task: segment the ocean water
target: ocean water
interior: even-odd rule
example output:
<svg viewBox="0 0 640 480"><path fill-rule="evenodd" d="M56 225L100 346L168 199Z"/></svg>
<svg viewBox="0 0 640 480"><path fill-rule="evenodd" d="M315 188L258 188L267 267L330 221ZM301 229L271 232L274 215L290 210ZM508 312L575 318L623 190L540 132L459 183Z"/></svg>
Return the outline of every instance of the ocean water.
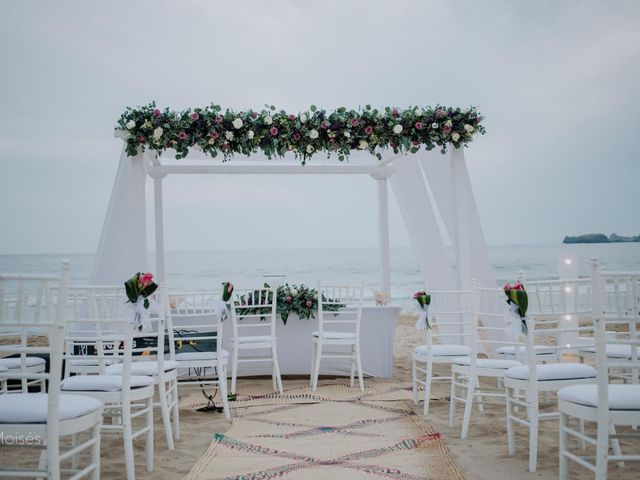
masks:
<svg viewBox="0 0 640 480"><path fill-rule="evenodd" d="M168 252L166 258L167 281L172 290L217 290L223 281L230 281L238 285L252 286L263 282L263 275L276 274L286 275L285 282L315 286L319 280L325 283L354 284L362 282L369 288L379 288L379 261L377 248L351 249L248 250L188 252ZM603 267L610 271L640 271L640 243L620 244L542 245L517 245L491 246L489 250L498 286L515 279L521 270L529 280L559 278L559 269L569 257L574 275L589 276L589 257L598 257ZM39 255L0 255L0 272L13 273L57 273L61 259L70 259L72 283L81 284L87 282L93 259L93 254L43 254ZM405 307L412 293L424 285L410 246L391 248L391 270L392 298ZM148 264L150 271L154 271L154 258L151 252ZM451 248L449 252L452 259L454 254Z"/></svg>

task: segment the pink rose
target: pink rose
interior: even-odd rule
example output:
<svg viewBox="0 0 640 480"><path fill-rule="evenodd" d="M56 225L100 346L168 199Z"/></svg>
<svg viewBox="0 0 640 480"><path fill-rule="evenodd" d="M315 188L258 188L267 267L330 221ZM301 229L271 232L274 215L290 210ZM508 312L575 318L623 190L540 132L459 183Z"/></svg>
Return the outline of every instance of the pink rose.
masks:
<svg viewBox="0 0 640 480"><path fill-rule="evenodd" d="M187 139L188 136L187 135L184 131L180 131L178 135L181 140L183 140Z"/></svg>
<svg viewBox="0 0 640 480"><path fill-rule="evenodd" d="M197 112L193 112L191 115L191 120L194 121L198 120L199 118L199 114Z"/></svg>
<svg viewBox="0 0 640 480"><path fill-rule="evenodd" d="M270 128L270 133L272 136L276 136L278 135L278 131L277 127L274 126Z"/></svg>
<svg viewBox="0 0 640 480"><path fill-rule="evenodd" d="M218 138L219 136L218 132L214 131L216 130L211 130L213 131L210 131L209 136L214 140Z"/></svg>
<svg viewBox="0 0 640 480"><path fill-rule="evenodd" d="M415 128L419 130L421 130L423 128L423 124L420 122L416 122L415 124Z"/></svg>
<svg viewBox="0 0 640 480"><path fill-rule="evenodd" d="M255 119L255 117L256 119L258 115L257 112L253 111L251 113L251 117Z"/></svg>
<svg viewBox="0 0 640 480"><path fill-rule="evenodd" d="M437 109L435 113L435 114L437 118L441 118L445 116L445 111L441 109Z"/></svg>
<svg viewBox="0 0 640 480"><path fill-rule="evenodd" d="M145 138L144 136L139 136L138 139L139 143L144 143L146 139Z"/></svg>
<svg viewBox="0 0 640 480"><path fill-rule="evenodd" d="M524 288L522 284L519 281L515 283L517 284L512 285L512 289L515 290L524 290Z"/></svg>
<svg viewBox="0 0 640 480"><path fill-rule="evenodd" d="M452 131L452 127L446 126L443 127L443 132L446 134L450 133Z"/></svg>
<svg viewBox="0 0 640 480"><path fill-rule="evenodd" d="M229 283L227 288L227 292L232 294L234 287L232 283Z"/></svg>
<svg viewBox="0 0 640 480"><path fill-rule="evenodd" d="M320 125L320 128L323 129L327 129L328 127L326 122L324 121L322 121Z"/></svg>
<svg viewBox="0 0 640 480"><path fill-rule="evenodd" d="M160 116L161 112L159 109L154 109L153 111L153 115L157 117L158 116Z"/></svg>
<svg viewBox="0 0 640 480"><path fill-rule="evenodd" d="M227 150L230 149L230 144L227 142L226 141L223 145L223 149Z"/></svg>
<svg viewBox="0 0 640 480"><path fill-rule="evenodd" d="M351 124L354 127L358 126L359 122L357 119L352 119Z"/></svg>
<svg viewBox="0 0 640 480"><path fill-rule="evenodd" d="M396 117L400 114L399 113L397 108L393 108L392 111L392 116Z"/></svg>
<svg viewBox="0 0 640 480"><path fill-rule="evenodd" d="M300 133L296 132L295 132L293 136L293 137L295 141L299 141L301 138L301 137Z"/></svg>
<svg viewBox="0 0 640 480"><path fill-rule="evenodd" d="M216 124L220 124L222 121L222 117L220 116L216 116L214 121Z"/></svg>
<svg viewBox="0 0 640 480"><path fill-rule="evenodd" d="M307 300L306 302L306 306L310 308L312 307L313 303L311 300Z"/></svg>
<svg viewBox="0 0 640 480"><path fill-rule="evenodd" d="M285 300L287 303L291 303L292 302L292 298L291 296L287 296L285 299Z"/></svg>
<svg viewBox="0 0 640 480"><path fill-rule="evenodd" d="M390 142L390 146L393 148L397 147L396 146L395 142Z"/></svg>
<svg viewBox="0 0 640 480"><path fill-rule="evenodd" d="M153 275L150 273L143 273L139 276L138 281L138 283L141 288L144 288L151 284L153 280Z"/></svg>
<svg viewBox="0 0 640 480"><path fill-rule="evenodd" d="M296 117L295 115L291 114L289 116L288 114L288 119L291 121L295 121Z"/></svg>
<svg viewBox="0 0 640 480"><path fill-rule="evenodd" d="M373 132L373 127L369 126L366 126L364 130L366 135L368 136L372 134Z"/></svg>

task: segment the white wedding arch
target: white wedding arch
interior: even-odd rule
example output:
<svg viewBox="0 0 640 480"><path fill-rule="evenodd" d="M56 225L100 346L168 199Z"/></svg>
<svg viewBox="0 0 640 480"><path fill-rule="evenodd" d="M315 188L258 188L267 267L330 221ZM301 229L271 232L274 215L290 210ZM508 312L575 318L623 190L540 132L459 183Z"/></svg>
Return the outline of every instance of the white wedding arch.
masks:
<svg viewBox="0 0 640 480"><path fill-rule="evenodd" d="M386 292L390 291L389 225L388 216L388 187L390 183L401 211L424 282L431 290L468 289L473 278L483 287L496 286L467 168L463 147L449 144L446 154L437 149L403 154L383 153L381 160L367 152L353 151L347 161L339 161L320 153L313 155L304 166L292 156L270 161L262 154L247 156L235 154L233 160L225 162L211 158L193 147L187 158L175 161L175 152L169 149L160 155L148 149L133 156L127 154L127 134L116 129L116 135L124 144L95 259L89 281L93 284L120 284L135 271L147 271L147 244L145 195L148 177L153 181L154 199L155 274L159 281L166 281L163 209L163 182L171 175L306 174L310 175L345 174L369 175L376 182L380 260L380 289ZM449 238L455 247L455 267L446 253L445 236Z"/></svg>

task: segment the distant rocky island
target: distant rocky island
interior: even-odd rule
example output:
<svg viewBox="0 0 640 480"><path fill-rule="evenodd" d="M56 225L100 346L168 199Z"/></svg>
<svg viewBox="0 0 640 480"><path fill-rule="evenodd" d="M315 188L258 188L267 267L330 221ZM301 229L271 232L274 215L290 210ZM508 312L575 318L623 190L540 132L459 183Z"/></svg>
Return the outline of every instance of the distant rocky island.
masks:
<svg viewBox="0 0 640 480"><path fill-rule="evenodd" d="M601 233L595 233L591 234L587 234L576 236L565 236L563 243L566 244L600 243L617 243L636 242L640 242L640 235L634 236L621 236L614 233L608 236Z"/></svg>

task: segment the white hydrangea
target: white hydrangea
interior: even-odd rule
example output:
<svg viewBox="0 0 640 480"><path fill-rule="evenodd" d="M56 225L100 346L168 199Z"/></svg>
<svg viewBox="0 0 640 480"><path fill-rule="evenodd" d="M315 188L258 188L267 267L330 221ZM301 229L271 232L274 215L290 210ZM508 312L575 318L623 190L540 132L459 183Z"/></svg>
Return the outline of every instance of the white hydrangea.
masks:
<svg viewBox="0 0 640 480"><path fill-rule="evenodd" d="M265 124L270 125L273 123L273 118L269 115L267 115L264 120L265 122Z"/></svg>
<svg viewBox="0 0 640 480"><path fill-rule="evenodd" d="M319 136L319 134L317 130L313 129L309 131L309 134L308 134L311 139L317 139Z"/></svg>
<svg viewBox="0 0 640 480"><path fill-rule="evenodd" d="M465 124L464 126L464 130L468 133L472 133L474 131L474 127L473 126L469 124Z"/></svg>
<svg viewBox="0 0 640 480"><path fill-rule="evenodd" d="M393 133L398 134L400 134L403 130L403 126L400 124L396 124L393 128Z"/></svg>
<svg viewBox="0 0 640 480"><path fill-rule="evenodd" d="M131 129L135 128L136 124L134 120L129 120L126 124L126 128L129 130L133 130Z"/></svg>
<svg viewBox="0 0 640 480"><path fill-rule="evenodd" d="M457 142L460 138L460 134L456 132L452 133L451 137L454 142Z"/></svg>
<svg viewBox="0 0 640 480"><path fill-rule="evenodd" d="M368 149L368 143L364 140L360 140L358 147L360 150L364 150Z"/></svg>
<svg viewBox="0 0 640 480"><path fill-rule="evenodd" d="M233 132L229 131L228 131L226 132L225 133L225 138L229 141L230 141L234 139L234 135Z"/></svg>
<svg viewBox="0 0 640 480"><path fill-rule="evenodd" d="M417 117L421 117L423 114L423 110L419 108L416 108L414 112L414 115Z"/></svg>
<svg viewBox="0 0 640 480"><path fill-rule="evenodd" d="M238 118L236 118L232 121L232 125L233 125L235 129L239 129L243 126L243 122L242 119Z"/></svg>
<svg viewBox="0 0 640 480"><path fill-rule="evenodd" d="M305 123L306 123L308 119L307 115L303 113L303 114L300 115L300 122L304 124Z"/></svg>
<svg viewBox="0 0 640 480"><path fill-rule="evenodd" d="M315 148L311 145L307 145L306 150L307 153L313 153L314 149Z"/></svg>
<svg viewBox="0 0 640 480"><path fill-rule="evenodd" d="M163 134L163 130L161 127L157 127L153 132L153 139L157 141L161 138Z"/></svg>
<svg viewBox="0 0 640 480"><path fill-rule="evenodd" d="M434 123L436 122L432 123L431 127L433 128L431 129L438 129L439 126L438 123Z"/></svg>
<svg viewBox="0 0 640 480"><path fill-rule="evenodd" d="M343 134L346 138L350 138L351 136L350 132L348 131L344 131Z"/></svg>
<svg viewBox="0 0 640 480"><path fill-rule="evenodd" d="M253 130L249 130L247 133L247 135L248 139L252 140L254 138L255 134Z"/></svg>

